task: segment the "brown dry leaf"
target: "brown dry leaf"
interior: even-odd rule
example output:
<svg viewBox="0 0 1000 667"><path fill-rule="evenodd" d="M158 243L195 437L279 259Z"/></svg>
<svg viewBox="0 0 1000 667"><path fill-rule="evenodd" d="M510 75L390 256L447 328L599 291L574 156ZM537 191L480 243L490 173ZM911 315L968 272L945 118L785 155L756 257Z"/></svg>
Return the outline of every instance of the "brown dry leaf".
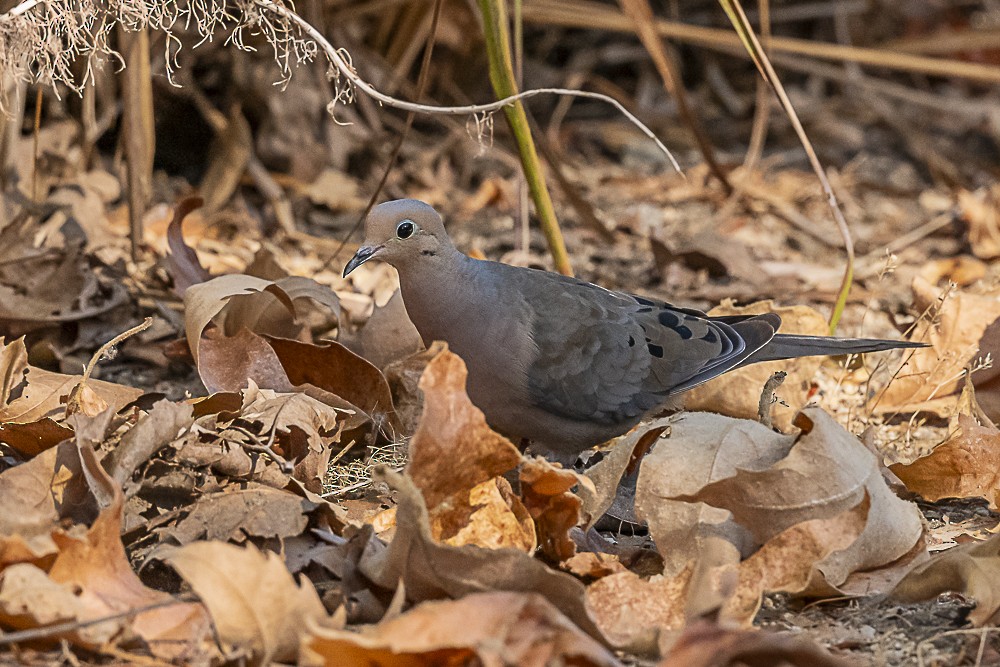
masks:
<svg viewBox="0 0 1000 667"><path fill-rule="evenodd" d="M125 486L135 471L163 447L175 440L190 428L194 420L192 406L163 399L154 404L148 413L140 417L134 426L127 431L118 444L102 461L102 465L119 485Z"/></svg>
<svg viewBox="0 0 1000 667"><path fill-rule="evenodd" d="M472 404L465 391L467 373L464 361L444 348L425 368L419 384L424 396L422 416L409 445L408 474L427 502L434 538L450 542L459 535L461 543L475 543L481 546L511 546L532 552L536 544L534 528L521 501L509 493L509 485L497 478L520 464L521 456L516 447L489 427L481 411ZM487 521L493 521L492 535Z"/></svg>
<svg viewBox="0 0 1000 667"><path fill-rule="evenodd" d="M582 579L598 579L609 575L628 571L617 555L589 552L579 552L560 564L560 568Z"/></svg>
<svg viewBox="0 0 1000 667"><path fill-rule="evenodd" d="M333 168L325 168L305 190L305 194L313 203L325 206L331 210L338 211L342 210L357 211L363 210L367 203L366 198L360 196L360 187L358 181L341 171Z"/></svg>
<svg viewBox="0 0 1000 667"><path fill-rule="evenodd" d="M420 492L409 477L380 466L375 472L375 479L383 481L397 493L397 528L392 541L386 546L374 537L369 541L358 565L359 571L380 588L392 591L402 582L409 600L416 602L447 597L458 598L474 593L490 591L516 591L540 593L581 629L593 637L600 639L601 635L587 611L584 601L584 587L576 578L550 568L541 562L520 551L512 549L485 549L470 545L459 547L438 543L432 538L427 510Z"/></svg>
<svg viewBox="0 0 1000 667"><path fill-rule="evenodd" d="M339 438L342 412L305 394L280 394L261 389L250 388L244 394L244 403L239 420L260 426L255 430L264 442L273 439L287 459L294 465L293 476L302 482L308 490L317 493L321 492L330 457L332 444Z"/></svg>
<svg viewBox="0 0 1000 667"><path fill-rule="evenodd" d="M120 489L104 471L90 446L68 442L5 474L0 479L42 460L54 466L57 474L48 477L54 484L43 489L51 498L40 501L42 520L51 519L56 508L78 503L97 515L89 529L65 531L50 525L50 538L57 551L51 563L32 564L24 563L5 569L0 576L0 622L21 629L37 627L61 621L84 621L170 600L171 595L146 588L132 570L120 538L124 498ZM205 610L199 603L179 603L141 612L131 619L124 618L52 634L53 638L65 638L84 646L95 647L105 644L124 631L135 632L146 641L154 655L170 660L183 654L195 659L207 659L212 653ZM12 535L6 526L2 535Z"/></svg>
<svg viewBox="0 0 1000 667"><path fill-rule="evenodd" d="M975 294L968 292L958 291L948 295L944 300L936 317L922 318L909 338L916 341L929 342L932 346L918 349L907 355L907 363L891 383L870 401L870 408L879 413L924 409L947 412L953 409L954 399L947 398L959 391L965 368L978 357L995 350L993 344L983 345L984 336L992 323L1000 317L1000 294ZM915 308L922 310L935 307L943 292L918 276L912 283ZM946 405L934 405L943 401Z"/></svg>
<svg viewBox="0 0 1000 667"><path fill-rule="evenodd" d="M596 494L591 481L587 478L553 464L540 456L524 461L519 471L522 499L527 510L534 522L542 553L553 562L560 562L571 558L576 552L576 546L568 532L581 522L581 498L570 491L578 485L590 485L592 494Z"/></svg>
<svg viewBox="0 0 1000 667"><path fill-rule="evenodd" d="M159 533L183 546L200 539L227 541L241 544L250 537L269 538L289 538L303 533L308 523L308 514L317 506L305 499L289 492L266 487L258 487L204 495L186 508L188 514L174 527L158 529Z"/></svg>
<svg viewBox="0 0 1000 667"><path fill-rule="evenodd" d="M201 336L207 326L222 312L233 297L240 295L260 294L266 291L270 292L287 311L290 317L294 317L295 308L289 295L276 286L274 282L241 274L231 274L217 277L206 282L193 285L185 291L184 297L185 311L185 332L187 341L195 362L199 364ZM239 330L237 328L226 333L233 335Z"/></svg>
<svg viewBox="0 0 1000 667"><path fill-rule="evenodd" d="M404 358L419 351L423 345L422 339L407 314L400 292L397 290L383 306L375 306L372 314L358 332L341 331L339 341L356 354L366 359L380 369L385 369L390 363Z"/></svg>
<svg viewBox="0 0 1000 667"><path fill-rule="evenodd" d="M328 287L308 278L297 276L288 276L272 281L275 289L257 293L233 296L229 301L223 322L223 328L227 336L245 328L260 334L294 339L311 340L310 327L306 319L311 315L332 315L339 323L341 316L340 298ZM283 298L276 294L277 289L293 304L293 309L289 312ZM323 306L322 310L316 311L315 304Z"/></svg>
<svg viewBox="0 0 1000 667"><path fill-rule="evenodd" d="M482 412L471 402L465 391L467 370L461 358L444 348L425 368L419 385L424 395L423 413L418 427L410 443L407 473L422 494L429 508L434 508L455 494L467 491L477 485L515 468L521 462L521 454L515 446L488 426Z"/></svg>
<svg viewBox="0 0 1000 667"><path fill-rule="evenodd" d="M326 612L310 581L303 579L298 585L280 557L272 552L262 552L251 545L242 548L222 542L194 542L183 547L162 549L157 556L174 568L191 587L208 610L219 638L228 656L237 651L249 656L251 664L265 665L275 661L293 661L298 654L301 634L307 623L325 618Z"/></svg>
<svg viewBox="0 0 1000 667"><path fill-rule="evenodd" d="M308 388L313 387L339 398L360 412L359 417L366 417L377 424L382 424L385 418L391 427L398 429L388 382L380 370L339 343L326 341L322 346L281 338L267 337L267 341L278 357L292 385L326 403L327 399L311 392ZM341 407L332 402L333 407Z"/></svg>
<svg viewBox="0 0 1000 667"><path fill-rule="evenodd" d="M904 602L913 602L931 599L944 592L957 592L976 600L976 607L968 616L976 626L995 625L1000 621L1000 534L985 541L963 544L932 556L930 560L915 567L892 590L891 597Z"/></svg>
<svg viewBox="0 0 1000 667"><path fill-rule="evenodd" d="M355 632L310 628L310 634L304 639L303 664L351 667L367 667L373 665L407 667L476 664L488 666L515 665L523 667L543 667L560 664L588 667L613 667L622 664L607 649L583 633L543 597L529 593L490 592L469 595L459 600L426 602L395 618Z"/></svg>
<svg viewBox="0 0 1000 667"><path fill-rule="evenodd" d="M668 574L679 573L690 559L698 557L709 546L722 538L747 556L786 529L805 521L830 518L857 506L868 495L871 505L862 535L849 546L825 558L822 571L826 584L835 589L845 583L853 572L883 567L909 553L922 535L923 525L916 506L895 496L884 481L876 456L818 407L801 411L796 423L803 431L798 437L777 434L757 423L708 414L686 415L674 422L670 438L659 440L642 465L636 495L636 512L647 519L656 544L670 546L661 550Z"/></svg>
<svg viewBox="0 0 1000 667"><path fill-rule="evenodd" d="M294 389L285 372L277 355L265 339L247 329L243 329L233 336L223 336L219 329L213 329L201 341L198 370L203 383L209 392L239 392L250 384L276 391L290 392Z"/></svg>
<svg viewBox="0 0 1000 667"><path fill-rule="evenodd" d="M786 371L787 378L777 393L788 406L775 404L773 410L774 424L782 429L787 429L796 413L807 401L807 393L812 379L822 362L820 356L754 364L725 374L684 394L684 408L690 411L710 411L734 417L756 419L761 392L767 379L776 371ZM764 301L737 308L730 299L708 312L714 316L777 313L782 319L781 332L811 335L829 335L829 328L824 316L808 306L777 307L772 301Z"/></svg>
<svg viewBox="0 0 1000 667"><path fill-rule="evenodd" d="M957 202L961 217L968 226L969 242L975 255L983 259L994 259L1000 256L1000 188L994 186L988 189L985 188L972 192L960 188L957 197Z"/></svg>
<svg viewBox="0 0 1000 667"><path fill-rule="evenodd" d="M60 374L31 366L27 363L27 351L22 337L8 344L0 336L0 377L3 383L0 389L0 423L12 423L26 424L36 422L47 418L60 418L64 416L66 409L65 402L72 391L82 381L82 376ZM88 380L87 384L97 397L117 411L144 395L141 390L108 382Z"/></svg>
<svg viewBox="0 0 1000 667"><path fill-rule="evenodd" d="M513 493L508 482L502 478L494 478L481 483L469 491L466 504L458 508L444 507L433 508L430 512L431 529L434 539L453 546L473 545L489 549L512 548L531 554L537 546L535 528L530 516L521 501ZM452 524L458 515L462 521L457 525ZM376 532L384 532L385 528L380 531L376 525Z"/></svg>
<svg viewBox="0 0 1000 667"><path fill-rule="evenodd" d="M587 605L598 626L611 644L617 648L648 655L655 653L660 633L666 630L674 630L683 627L685 620L685 609L692 569L690 564L674 577L660 576L644 579L629 571L604 576L587 588Z"/></svg>
<svg viewBox="0 0 1000 667"><path fill-rule="evenodd" d="M700 620L687 627L670 649L665 659L657 667L740 667L744 665L779 665L783 667L856 667L855 661L833 656L825 649L806 637L750 630L733 629L705 620Z"/></svg>
<svg viewBox="0 0 1000 667"><path fill-rule="evenodd" d="M581 512L587 519L586 529L590 529L616 502L627 501L618 497L619 484L628 470L633 468L649 450L656 438L662 437L673 418L664 418L641 424L625 435L619 436L608 443L603 459L586 470L585 475L591 484L581 484L577 491L582 500Z"/></svg>
<svg viewBox="0 0 1000 667"><path fill-rule="evenodd" d="M849 548L861 535L866 525L871 504L867 496L859 505L833 517L804 521L789 528L774 537L759 550L739 565L736 591L725 603L721 617L746 625L751 624L759 608L764 592L784 592L797 594L817 588L825 588L823 570L827 559L837 552Z"/></svg>
<svg viewBox="0 0 1000 667"><path fill-rule="evenodd" d="M84 483L75 443L66 441L39 454L29 461L0 473L0 497L5 499L0 505L0 567L17 562L32 562L38 564L57 553L58 548L52 537L54 531L64 530L59 526L64 520L73 534L81 534L83 529L79 524L90 523L96 515L97 508Z"/></svg>
<svg viewBox="0 0 1000 667"><path fill-rule="evenodd" d="M0 320L5 326L4 331L24 333L46 325L77 321L101 314L119 306L128 299L128 294L120 283L105 278L91 267L84 252L82 239L64 240L60 247L36 245L36 236L39 232L34 216L21 216L19 221L4 226L0 231ZM54 217L46 224L59 224L59 220Z"/></svg>
<svg viewBox="0 0 1000 667"><path fill-rule="evenodd" d="M22 424L13 422L0 424L0 441L18 452L22 457L30 458L60 443L73 435L72 430L50 418L44 418L36 421Z"/></svg>
<svg viewBox="0 0 1000 667"><path fill-rule="evenodd" d="M203 200L199 197L190 197L182 200L175 207L173 217L167 228L166 234L169 251L166 259L168 272L173 280L175 293L182 296L189 286L207 281L211 278L210 273L202 265L194 249L186 244L183 234L183 223L185 218L196 209L202 206Z"/></svg>
<svg viewBox="0 0 1000 667"><path fill-rule="evenodd" d="M972 416L963 414L958 416L959 430L925 456L909 464L898 463L889 467L901 479L908 489L933 502L943 498L954 497L958 498L981 497L987 499L992 509L1000 509L1000 430L993 426L980 425Z"/></svg>
<svg viewBox="0 0 1000 667"><path fill-rule="evenodd" d="M936 284L945 279L961 287L972 285L985 276L988 268L985 262L968 255L959 255L951 257L930 260L920 269L919 276L929 284Z"/></svg>

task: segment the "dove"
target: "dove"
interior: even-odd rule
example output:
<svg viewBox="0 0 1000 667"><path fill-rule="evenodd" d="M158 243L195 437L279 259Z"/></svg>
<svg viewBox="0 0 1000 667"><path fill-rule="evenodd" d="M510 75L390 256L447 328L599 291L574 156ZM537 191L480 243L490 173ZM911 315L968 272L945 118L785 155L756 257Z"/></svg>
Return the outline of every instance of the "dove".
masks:
<svg viewBox="0 0 1000 667"><path fill-rule="evenodd" d="M421 201L404 199L379 204L366 217L364 242L344 268L344 277L366 262L378 259L396 268L405 309L426 345L441 339L467 363L467 394L493 428L508 436L525 440L559 458L572 456L626 432L647 417L677 406L678 395L725 373L752 363L808 356L855 354L921 346L907 341L777 334L782 319L776 314L714 317L660 300L609 290L582 280L545 271L472 258L455 248L436 209Z"/></svg>

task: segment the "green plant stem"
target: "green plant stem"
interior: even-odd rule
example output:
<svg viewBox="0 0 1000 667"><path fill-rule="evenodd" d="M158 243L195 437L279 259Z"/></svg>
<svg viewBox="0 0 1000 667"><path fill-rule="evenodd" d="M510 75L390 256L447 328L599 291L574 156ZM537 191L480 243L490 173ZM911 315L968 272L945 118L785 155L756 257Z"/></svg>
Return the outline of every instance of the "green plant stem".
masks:
<svg viewBox="0 0 1000 667"><path fill-rule="evenodd" d="M519 100L504 108L505 116L517 143L525 178L557 271L566 275L572 275L572 269L561 231L546 184L542 168L531 133L524 107ZM510 46L506 0L477 0L482 16L491 83L498 98L505 98L518 93Z"/></svg>

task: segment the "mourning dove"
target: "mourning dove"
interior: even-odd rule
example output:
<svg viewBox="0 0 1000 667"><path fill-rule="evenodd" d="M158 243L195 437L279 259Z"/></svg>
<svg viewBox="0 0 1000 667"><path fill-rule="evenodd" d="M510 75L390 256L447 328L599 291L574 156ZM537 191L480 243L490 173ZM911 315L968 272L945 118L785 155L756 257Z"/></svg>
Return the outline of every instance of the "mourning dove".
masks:
<svg viewBox="0 0 1000 667"><path fill-rule="evenodd" d="M378 259L396 267L406 311L426 344L443 339L468 367L467 394L494 428L507 435L525 439L564 458L628 431L646 416L662 410L677 395L726 372L751 363L807 356L871 352L917 346L905 341L821 337L775 334L782 322L777 314L711 317L697 310L677 307L663 301L608 290L582 280L538 270L470 258L458 250L447 235L441 216L430 206L417 200L396 200L374 207L365 223L365 241L344 269L344 277L366 261Z"/></svg>

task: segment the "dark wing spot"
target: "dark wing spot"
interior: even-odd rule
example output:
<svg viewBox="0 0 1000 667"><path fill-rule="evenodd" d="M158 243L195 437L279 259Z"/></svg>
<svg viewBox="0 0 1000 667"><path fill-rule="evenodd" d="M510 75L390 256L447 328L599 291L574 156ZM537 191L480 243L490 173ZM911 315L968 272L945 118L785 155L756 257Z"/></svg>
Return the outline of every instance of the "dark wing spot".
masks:
<svg viewBox="0 0 1000 667"><path fill-rule="evenodd" d="M689 327L681 325L673 328L675 332L679 334L681 338L686 340L692 338L693 333Z"/></svg>
<svg viewBox="0 0 1000 667"><path fill-rule="evenodd" d="M634 337L630 335L628 341L629 348L630 347L634 347L635 343L635 341Z"/></svg>
<svg viewBox="0 0 1000 667"><path fill-rule="evenodd" d="M421 254L425 256L435 256L437 252L430 250L423 250Z"/></svg>
<svg viewBox="0 0 1000 667"><path fill-rule="evenodd" d="M661 346L650 343L649 342L648 347L650 354L658 358L663 358L663 349Z"/></svg>
<svg viewBox="0 0 1000 667"><path fill-rule="evenodd" d="M660 324L672 328L677 327L680 323L680 321L676 314L670 311L664 310L659 313L658 318Z"/></svg>
<svg viewBox="0 0 1000 667"><path fill-rule="evenodd" d="M714 330L709 329L704 336L701 337L701 339L709 343L714 343L718 341L718 338Z"/></svg>
<svg viewBox="0 0 1000 667"><path fill-rule="evenodd" d="M655 304L654 302L648 299L638 296L634 296L635 301L641 305L646 306L654 306Z"/></svg>

